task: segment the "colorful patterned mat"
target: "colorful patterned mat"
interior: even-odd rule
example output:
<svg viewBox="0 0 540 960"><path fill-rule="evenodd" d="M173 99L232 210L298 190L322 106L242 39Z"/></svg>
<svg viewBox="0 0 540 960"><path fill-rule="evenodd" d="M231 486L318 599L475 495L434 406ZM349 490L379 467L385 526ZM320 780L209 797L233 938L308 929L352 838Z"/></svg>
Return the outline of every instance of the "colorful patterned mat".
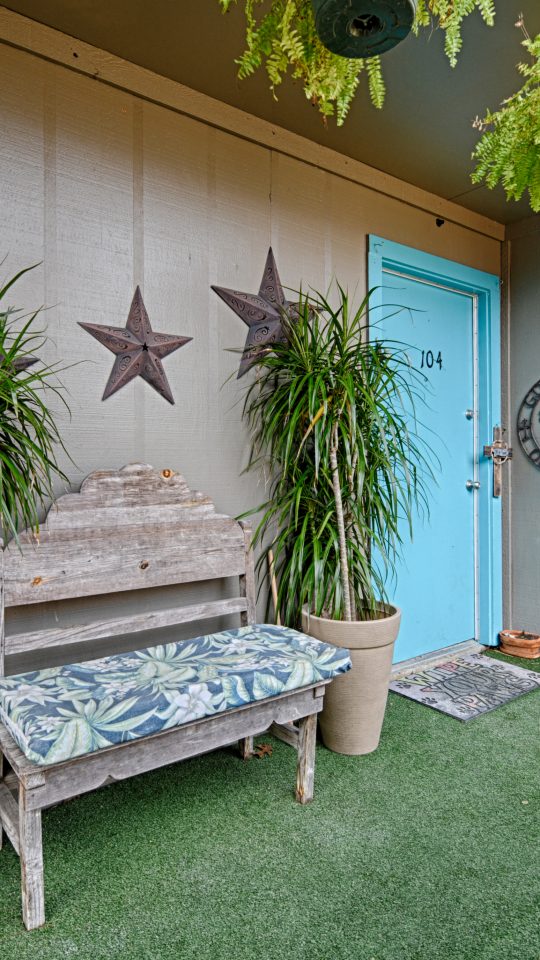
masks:
<svg viewBox="0 0 540 960"><path fill-rule="evenodd" d="M492 659L481 653L456 657L444 662L429 666L419 672L410 674L390 682L391 691L419 702L461 720L466 721L497 708L503 704L540 687L540 674L517 666Z"/></svg>

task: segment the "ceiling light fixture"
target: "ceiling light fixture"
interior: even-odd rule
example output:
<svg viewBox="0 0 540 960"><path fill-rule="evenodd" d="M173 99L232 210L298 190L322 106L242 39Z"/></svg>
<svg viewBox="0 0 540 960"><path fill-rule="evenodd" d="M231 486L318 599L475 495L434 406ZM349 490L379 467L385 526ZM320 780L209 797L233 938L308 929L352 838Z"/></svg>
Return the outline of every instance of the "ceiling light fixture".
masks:
<svg viewBox="0 0 540 960"><path fill-rule="evenodd" d="M323 45L333 53L348 58L369 58L388 51L404 39L411 30L416 9L416 0L312 0L317 32Z"/></svg>

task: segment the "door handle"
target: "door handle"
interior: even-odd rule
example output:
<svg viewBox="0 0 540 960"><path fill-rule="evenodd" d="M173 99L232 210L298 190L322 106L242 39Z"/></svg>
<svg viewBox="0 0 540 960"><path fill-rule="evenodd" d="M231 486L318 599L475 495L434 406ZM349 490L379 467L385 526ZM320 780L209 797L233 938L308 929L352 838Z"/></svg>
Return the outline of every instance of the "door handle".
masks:
<svg viewBox="0 0 540 960"><path fill-rule="evenodd" d="M468 479L470 480L467 480L465 485L466 485L467 490L479 490L481 485L479 481L475 481Z"/></svg>
<svg viewBox="0 0 540 960"><path fill-rule="evenodd" d="M512 458L513 454L512 448L503 441L503 429L498 425L493 428L493 442L489 445L485 445L483 449L484 456L491 458L493 463L493 497L497 498L501 496L502 482L502 465Z"/></svg>

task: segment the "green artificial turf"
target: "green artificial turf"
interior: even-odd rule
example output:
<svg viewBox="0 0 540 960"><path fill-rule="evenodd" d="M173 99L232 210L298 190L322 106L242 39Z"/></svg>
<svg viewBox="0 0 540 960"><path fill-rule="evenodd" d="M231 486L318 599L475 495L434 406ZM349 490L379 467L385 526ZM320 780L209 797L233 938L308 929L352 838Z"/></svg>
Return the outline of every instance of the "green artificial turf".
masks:
<svg viewBox="0 0 540 960"><path fill-rule="evenodd" d="M260 960L540 960L538 899L540 694L533 693L466 724L391 694L380 749L366 758L345 758L318 748L315 803L304 808L294 803L295 755L286 745L273 740L273 756L242 763L232 751L222 751L121 783L63 805L43 814L47 924L43 929L26 934L20 920L19 863L8 842L0 854L0 957L4 960Z"/></svg>

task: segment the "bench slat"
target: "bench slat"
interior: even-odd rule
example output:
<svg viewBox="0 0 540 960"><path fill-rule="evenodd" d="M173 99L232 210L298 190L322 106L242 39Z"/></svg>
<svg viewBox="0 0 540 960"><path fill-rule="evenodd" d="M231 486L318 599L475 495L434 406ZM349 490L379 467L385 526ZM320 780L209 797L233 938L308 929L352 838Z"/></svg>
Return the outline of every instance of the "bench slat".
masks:
<svg viewBox="0 0 540 960"><path fill-rule="evenodd" d="M5 603L7 607L117 592L159 586L187 583L241 575L245 569L244 543L241 529L237 523L237 531L194 531L192 537L180 536L179 530L145 530L145 535L115 543L111 534L99 542L73 540L50 543L44 540L39 547L25 551L24 556L18 557L13 550L6 565L5 590Z"/></svg>
<svg viewBox="0 0 540 960"><path fill-rule="evenodd" d="M269 729L269 733L278 739L297 749L298 747L298 729L292 723L280 724L274 722Z"/></svg>
<svg viewBox="0 0 540 960"><path fill-rule="evenodd" d="M0 783L0 814L3 827L9 839L18 855L20 852L18 819L19 821L18 807L16 801L5 783Z"/></svg>
<svg viewBox="0 0 540 960"><path fill-rule="evenodd" d="M54 628L15 634L6 636L5 643L6 655L13 655L35 649L44 649L135 633L215 617L241 613L247 610L247 600L241 596L226 599L188 605L127 616L96 621L86 624L76 624L63 628Z"/></svg>

